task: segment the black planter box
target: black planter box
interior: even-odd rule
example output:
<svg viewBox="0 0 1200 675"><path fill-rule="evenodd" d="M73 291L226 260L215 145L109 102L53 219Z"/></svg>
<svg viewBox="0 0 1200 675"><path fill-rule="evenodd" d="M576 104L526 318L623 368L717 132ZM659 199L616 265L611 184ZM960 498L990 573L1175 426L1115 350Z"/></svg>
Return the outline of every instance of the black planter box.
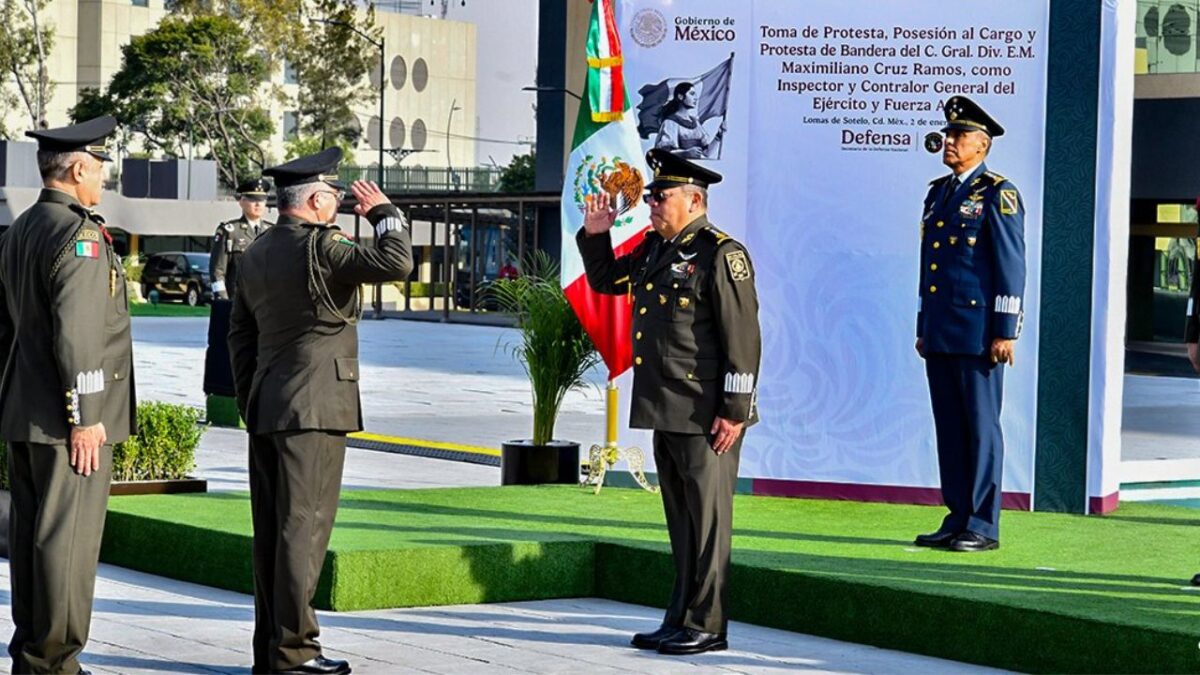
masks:
<svg viewBox="0 0 1200 675"><path fill-rule="evenodd" d="M571 484L579 484L581 475L580 448L578 443L567 441L554 441L542 446L535 445L529 440L514 440L501 444L501 485Z"/></svg>

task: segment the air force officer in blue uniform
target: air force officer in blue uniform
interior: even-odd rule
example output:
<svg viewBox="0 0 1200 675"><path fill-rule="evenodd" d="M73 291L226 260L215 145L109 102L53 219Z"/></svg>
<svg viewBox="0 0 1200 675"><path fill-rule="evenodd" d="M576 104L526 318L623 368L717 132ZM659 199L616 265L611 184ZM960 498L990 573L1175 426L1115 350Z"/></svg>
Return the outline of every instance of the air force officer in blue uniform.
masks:
<svg viewBox="0 0 1200 675"><path fill-rule="evenodd" d="M995 139L1005 130L973 101L959 95L946 100L943 161L952 172L933 181L925 199L921 228L919 308L917 319L917 351L925 360L935 422L942 495L949 512L937 532L917 536L915 544L964 552L998 548L1003 458L1003 441L1000 420L1004 367L1014 365L1014 347L1021 330L1026 269L1023 230L1025 209L1018 189L1004 177L987 169L984 161Z"/></svg>

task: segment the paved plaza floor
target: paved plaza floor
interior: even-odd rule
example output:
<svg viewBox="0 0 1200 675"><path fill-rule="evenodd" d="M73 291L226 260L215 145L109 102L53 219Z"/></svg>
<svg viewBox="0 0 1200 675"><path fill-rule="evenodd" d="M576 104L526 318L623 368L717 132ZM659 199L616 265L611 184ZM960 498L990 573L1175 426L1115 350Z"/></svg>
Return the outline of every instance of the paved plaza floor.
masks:
<svg viewBox="0 0 1200 675"><path fill-rule="evenodd" d="M631 633L656 628L661 610L596 599L580 598L549 601L321 614L322 641L329 656L352 660L355 673L610 673L770 673L781 672L878 673L972 673L997 672L975 666L743 624L731 624L731 651L692 657L663 657L628 647ZM503 328L411 322L367 322L361 328L364 413L368 430L382 434L494 447L498 439L527 436L530 416L526 376L504 347L516 334ZM90 641L83 663L97 673L248 673L253 606L251 597L102 564ZM202 319L138 318L133 322L139 398L204 406L201 390L206 322ZM498 485L499 469L494 467L352 449L347 454L344 488L419 488ZM241 430L209 429L197 455L197 474L209 480L211 490L246 490L246 438ZM590 438L602 431L601 375L593 376L597 389L572 394L564 404L558 433L565 437ZM7 605L8 568L0 566L0 604ZM0 636L12 633L7 606L0 608ZM781 607L779 611L803 611L803 607Z"/></svg>
<svg viewBox="0 0 1200 675"><path fill-rule="evenodd" d="M692 657L664 657L630 648L627 644L630 633L653 628L661 617L659 610L604 600L583 598L532 602L343 613L321 612L322 642L329 657L350 659L355 674L436 673L797 673L926 673L931 675L998 672L973 666L742 624L732 624L730 651ZM246 595L179 582L106 565L100 567L91 639L82 661L92 672L135 674L188 673L249 673L254 601ZM0 613L0 633L11 634L8 612ZM0 586L8 587L8 566L2 566Z"/></svg>

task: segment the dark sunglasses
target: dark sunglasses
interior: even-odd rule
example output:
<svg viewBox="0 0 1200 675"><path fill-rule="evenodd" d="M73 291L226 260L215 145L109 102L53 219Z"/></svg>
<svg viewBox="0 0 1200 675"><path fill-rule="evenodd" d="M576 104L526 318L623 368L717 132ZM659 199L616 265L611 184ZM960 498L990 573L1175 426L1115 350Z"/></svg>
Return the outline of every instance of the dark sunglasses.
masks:
<svg viewBox="0 0 1200 675"><path fill-rule="evenodd" d="M667 200L670 195L669 190L658 189L646 192L643 196L643 200L646 204L661 203Z"/></svg>

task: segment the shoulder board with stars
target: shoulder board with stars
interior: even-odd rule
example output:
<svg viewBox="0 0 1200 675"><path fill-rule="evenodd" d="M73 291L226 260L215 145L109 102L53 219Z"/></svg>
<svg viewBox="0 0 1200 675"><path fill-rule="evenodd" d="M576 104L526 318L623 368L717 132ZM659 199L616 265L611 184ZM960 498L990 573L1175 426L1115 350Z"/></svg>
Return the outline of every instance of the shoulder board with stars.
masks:
<svg viewBox="0 0 1200 675"><path fill-rule="evenodd" d="M1005 182L1008 179L997 173L990 171L985 172L985 176L992 180L994 185L999 185Z"/></svg>

